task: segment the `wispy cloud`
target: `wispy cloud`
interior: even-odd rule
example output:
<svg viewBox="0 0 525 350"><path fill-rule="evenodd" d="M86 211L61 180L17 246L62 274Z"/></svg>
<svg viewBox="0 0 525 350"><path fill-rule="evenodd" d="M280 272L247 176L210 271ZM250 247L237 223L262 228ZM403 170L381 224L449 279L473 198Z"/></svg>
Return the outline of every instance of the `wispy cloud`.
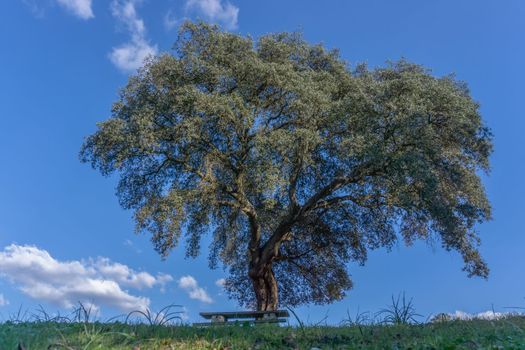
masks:
<svg viewBox="0 0 525 350"><path fill-rule="evenodd" d="M217 280L216 279L215 284L219 289L218 295L222 297L225 291L225 288L226 280L223 278L221 278Z"/></svg>
<svg viewBox="0 0 525 350"><path fill-rule="evenodd" d="M56 0L58 4L79 18L87 20L87 19L94 18L94 14L92 8L92 0Z"/></svg>
<svg viewBox="0 0 525 350"><path fill-rule="evenodd" d="M215 284L216 284L217 287L224 288L226 282L227 281L223 278L216 280Z"/></svg>
<svg viewBox="0 0 525 350"><path fill-rule="evenodd" d="M142 250L135 245L134 242L129 239L127 239L123 242L124 246L125 246L133 250L138 254L141 254L142 252Z"/></svg>
<svg viewBox="0 0 525 350"><path fill-rule="evenodd" d="M21 246L12 244L6 247L0 253L0 275L6 278L22 292L33 299L66 308L70 308L80 301L86 304L92 303L95 307L104 306L114 307L124 311L143 310L149 306L150 300L146 297L132 295L122 287L128 287L140 290L157 286L163 287L174 278L165 274L158 274L156 277L146 272L138 272L125 265L113 262L106 258L101 258L84 260L60 261L55 259L46 251L33 246Z"/></svg>
<svg viewBox="0 0 525 350"><path fill-rule="evenodd" d="M56 3L57 4L71 14L81 19L87 20L95 17L92 7L92 0L49 0L45 1L39 0L21 0L29 9L35 17L40 18L44 18L49 7L53 7Z"/></svg>
<svg viewBox="0 0 525 350"><path fill-rule="evenodd" d="M45 8L42 4L37 2L37 0L21 0L24 5L26 5L33 15L37 18L44 18L45 16Z"/></svg>
<svg viewBox="0 0 525 350"><path fill-rule="evenodd" d="M191 299L198 300L205 303L212 303L213 301L211 298L203 288L199 287L198 283L193 276L188 275L182 277L178 280L178 284L180 288L185 290L188 294Z"/></svg>
<svg viewBox="0 0 525 350"><path fill-rule="evenodd" d="M136 8L141 2L141 0L113 0L111 4L111 10L112 14L126 29L129 33L131 37L130 41L114 48L109 56L113 64L123 71L128 72L133 71L141 67L147 57L151 55L155 55L158 51L156 45L150 44L146 37L146 28L143 20L138 15Z"/></svg>
<svg viewBox="0 0 525 350"><path fill-rule="evenodd" d="M238 25L238 20L239 8L227 1L223 2L220 0L187 0L185 6L186 11L195 11L209 21L223 25L227 29L236 29Z"/></svg>
<svg viewBox="0 0 525 350"><path fill-rule="evenodd" d="M160 286L160 291L161 293L165 293L166 291L165 286L169 283L173 281L173 277L171 275L167 274L160 273L156 275L157 282Z"/></svg>
<svg viewBox="0 0 525 350"><path fill-rule="evenodd" d="M164 26L166 30L170 30L174 28L180 24L180 23L186 19L186 17L180 18L178 18L172 10L169 10L164 17Z"/></svg>
<svg viewBox="0 0 525 350"><path fill-rule="evenodd" d="M9 305L9 301L6 299L5 298L3 295L4 294L0 294L0 307L3 306Z"/></svg>

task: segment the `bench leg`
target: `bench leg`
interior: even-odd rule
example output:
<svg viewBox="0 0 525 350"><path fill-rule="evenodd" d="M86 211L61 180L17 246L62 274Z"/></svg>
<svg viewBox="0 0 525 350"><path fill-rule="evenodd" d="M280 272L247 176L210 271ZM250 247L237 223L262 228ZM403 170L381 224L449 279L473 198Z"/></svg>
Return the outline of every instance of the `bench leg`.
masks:
<svg viewBox="0 0 525 350"><path fill-rule="evenodd" d="M226 318L224 316L220 315L215 315L211 317L211 323L222 323L226 322Z"/></svg>

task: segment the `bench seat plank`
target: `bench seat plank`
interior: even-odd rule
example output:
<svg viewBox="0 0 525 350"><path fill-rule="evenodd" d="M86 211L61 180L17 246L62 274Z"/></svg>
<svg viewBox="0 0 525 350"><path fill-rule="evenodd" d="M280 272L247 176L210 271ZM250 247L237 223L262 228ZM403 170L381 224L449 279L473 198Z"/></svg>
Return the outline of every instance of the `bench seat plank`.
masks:
<svg viewBox="0 0 525 350"><path fill-rule="evenodd" d="M228 325L233 325L245 323L245 322L258 324L267 323L283 323L288 321L285 319L279 318L275 318L277 319L252 320L238 321L240 320L235 321L215 322L211 322L193 323L193 326L214 326L219 325L217 326Z"/></svg>
<svg viewBox="0 0 525 350"><path fill-rule="evenodd" d="M266 315L274 314L277 318L282 317L289 317L289 314L287 310L277 310L273 311L249 311L227 312L201 312L200 315L206 319L210 319L215 316L222 316L226 319L239 319L254 318L259 319L257 318L262 318Z"/></svg>

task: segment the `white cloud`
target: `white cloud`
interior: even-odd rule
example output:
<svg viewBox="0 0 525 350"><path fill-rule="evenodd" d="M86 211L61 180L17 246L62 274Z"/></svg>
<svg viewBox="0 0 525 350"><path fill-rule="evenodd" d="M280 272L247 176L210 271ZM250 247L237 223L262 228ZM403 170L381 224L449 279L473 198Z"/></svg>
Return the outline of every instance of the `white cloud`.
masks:
<svg viewBox="0 0 525 350"><path fill-rule="evenodd" d="M170 275L168 274L161 273L157 274L157 280L160 285L164 285L172 281L173 281L173 277Z"/></svg>
<svg viewBox="0 0 525 350"><path fill-rule="evenodd" d="M189 276L184 276L179 279L178 283L180 288L185 289L193 289L198 288L198 284L196 280L191 276L187 275Z"/></svg>
<svg viewBox="0 0 525 350"><path fill-rule="evenodd" d="M141 1L139 0L113 0L111 4L111 11L113 16L124 26L131 36L130 41L114 48L110 54L109 57L113 64L123 71L134 71L143 65L144 61L148 56L157 54L158 50L156 45L151 45L146 37L146 28L144 22L137 14L136 7Z"/></svg>
<svg viewBox="0 0 525 350"><path fill-rule="evenodd" d="M86 20L95 17L92 8L92 0L56 0L58 4L66 9L76 16L82 19Z"/></svg>
<svg viewBox="0 0 525 350"><path fill-rule="evenodd" d="M178 284L180 288L184 289L188 294L191 299L198 300L205 303L212 303L213 301L211 298L203 288L199 287L197 282L194 277L189 275L181 277L178 281Z"/></svg>
<svg viewBox="0 0 525 350"><path fill-rule="evenodd" d="M116 281L121 285L128 286L137 289L151 288L158 284L162 288L169 282L174 279L171 275L160 273L155 277L147 272L138 272L133 270L124 264L111 262L108 258L99 258L94 262L92 263L103 278Z"/></svg>
<svg viewBox="0 0 525 350"><path fill-rule="evenodd" d="M167 274L166 274L161 273L157 274L157 281L160 285L160 291L161 293L165 293L166 292L165 285L170 282L173 281L173 277L171 275Z"/></svg>
<svg viewBox="0 0 525 350"><path fill-rule="evenodd" d="M98 307L103 306L115 307L123 311L144 310L149 306L150 300L145 297L132 295L122 287L128 287L136 289L151 288L158 285L162 288L174 278L165 274L159 274L155 277L146 272L138 272L125 265L113 262L106 258L89 259L85 261L60 261L55 259L46 251L33 246L21 246L12 244L0 252L0 276L5 277L25 294L37 300L47 302L60 307L69 308L80 302Z"/></svg>
<svg viewBox="0 0 525 350"><path fill-rule="evenodd" d="M479 313L473 316L478 319L491 320L504 318L504 317L508 316L508 313L504 313L491 311L487 311Z"/></svg>
<svg viewBox="0 0 525 350"><path fill-rule="evenodd" d="M166 14L164 18L164 26L166 30L170 30L174 28L185 19L178 19L170 9Z"/></svg>
<svg viewBox="0 0 525 350"><path fill-rule="evenodd" d="M136 5L141 2L137 0L113 0L111 4L111 11L113 16L124 24L129 32L134 36L139 36L144 37L146 29L143 21L138 15L136 9Z"/></svg>
<svg viewBox="0 0 525 350"><path fill-rule="evenodd" d="M215 285L221 288L224 288L226 282L227 281L223 278L216 280L215 284L217 284Z"/></svg>
<svg viewBox="0 0 525 350"><path fill-rule="evenodd" d="M220 296L222 296L224 291L225 291L225 287L226 281L224 278L221 278L215 281L215 285L220 288L220 290L218 294Z"/></svg>
<svg viewBox="0 0 525 350"><path fill-rule="evenodd" d="M155 55L157 51L156 47L152 47L145 41L134 41L115 47L114 47L110 55L110 58L113 64L123 71L133 71L139 68L143 65L144 61L147 57L151 55Z"/></svg>
<svg viewBox="0 0 525 350"><path fill-rule="evenodd" d="M511 312L497 312L488 310L488 311L481 312L476 314L472 314L457 310L453 313L447 314L451 319L466 320L478 319L489 320L495 320L507 317L516 314Z"/></svg>
<svg viewBox="0 0 525 350"><path fill-rule="evenodd" d="M9 305L9 301L6 299L5 298L3 295L4 294L0 294L0 307L3 306Z"/></svg>
<svg viewBox="0 0 525 350"><path fill-rule="evenodd" d="M185 7L186 11L193 10L204 16L207 20L221 24L228 29L236 29L238 24L238 18L239 8L227 1L222 4L222 0L187 0Z"/></svg>

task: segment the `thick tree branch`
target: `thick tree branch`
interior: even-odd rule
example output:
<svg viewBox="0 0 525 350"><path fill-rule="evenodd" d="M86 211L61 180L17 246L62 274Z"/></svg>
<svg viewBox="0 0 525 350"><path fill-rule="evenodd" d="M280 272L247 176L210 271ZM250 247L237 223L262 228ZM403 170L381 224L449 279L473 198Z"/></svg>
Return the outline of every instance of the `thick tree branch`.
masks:
<svg viewBox="0 0 525 350"><path fill-rule="evenodd" d="M315 209L318 203L322 200L329 196L339 189L349 184L358 182L369 176L375 176L381 173L388 164L388 162L380 165L366 162L357 168L349 176L337 176L328 184L319 190L302 206L290 210L288 215L283 219L277 227L272 235L264 245L262 249L261 262L268 262L278 255L278 251L280 244L285 236L296 222L305 216L309 211Z"/></svg>
<svg viewBox="0 0 525 350"><path fill-rule="evenodd" d="M370 203L370 201L378 198L385 199L381 194L368 194L363 196L359 196L347 195L334 197L326 199L320 200L317 204L313 209L318 209L322 208L325 209L329 209L335 207L340 204L344 202L350 201L362 207L372 209L376 209L385 204L385 201L377 201Z"/></svg>
<svg viewBox="0 0 525 350"><path fill-rule="evenodd" d="M297 158L291 170L290 179L289 190L288 195L290 203L290 208L295 208L299 206L296 193L297 189L297 184L301 171L303 167L303 158L301 154L297 154Z"/></svg>

